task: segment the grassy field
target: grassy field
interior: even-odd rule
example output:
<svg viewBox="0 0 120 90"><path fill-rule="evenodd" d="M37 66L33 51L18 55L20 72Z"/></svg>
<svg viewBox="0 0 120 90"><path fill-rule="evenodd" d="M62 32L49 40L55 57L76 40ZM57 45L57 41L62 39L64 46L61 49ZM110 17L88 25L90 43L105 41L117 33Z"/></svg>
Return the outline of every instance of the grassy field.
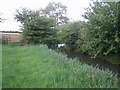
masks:
<svg viewBox="0 0 120 90"><path fill-rule="evenodd" d="M3 88L116 88L118 87L117 82L118 84L117 77L117 76L112 74L111 72L103 71L92 67L85 64L82 64L76 60L69 59L64 55L62 55L53 51L49 49L45 46L44 45L40 45L32 46L34 45L30 45L28 46L19 46L13 47L3 46L3 51L2 56L3 56L2 60L3 68Z"/></svg>

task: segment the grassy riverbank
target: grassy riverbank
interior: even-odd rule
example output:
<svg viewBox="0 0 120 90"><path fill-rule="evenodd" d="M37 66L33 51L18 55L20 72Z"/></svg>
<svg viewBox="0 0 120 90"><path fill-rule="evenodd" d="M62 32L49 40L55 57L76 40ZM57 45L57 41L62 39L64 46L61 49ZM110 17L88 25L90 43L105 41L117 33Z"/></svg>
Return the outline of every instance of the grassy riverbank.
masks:
<svg viewBox="0 0 120 90"><path fill-rule="evenodd" d="M3 46L2 60L3 66L3 88L117 88L117 76L114 76L112 73L93 68L94 67L89 66L85 64L81 64L81 63L75 60L69 59L64 55L62 55L53 51L49 49L45 46L43 45L39 45L35 46L31 45L32 46L19 46L13 47Z"/></svg>

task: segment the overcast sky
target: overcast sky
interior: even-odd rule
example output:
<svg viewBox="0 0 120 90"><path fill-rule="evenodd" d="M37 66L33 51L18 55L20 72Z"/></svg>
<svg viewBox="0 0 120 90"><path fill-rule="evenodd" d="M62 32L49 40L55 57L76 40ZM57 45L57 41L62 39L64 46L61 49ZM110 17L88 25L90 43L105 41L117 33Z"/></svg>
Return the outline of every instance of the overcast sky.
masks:
<svg viewBox="0 0 120 90"><path fill-rule="evenodd" d="M89 5L89 0L0 0L0 17L5 18L3 19L7 19L2 23L0 23L0 31L19 31L20 29L19 25L21 24L19 23L15 20L14 19L16 11L16 9L19 9L21 7L30 9L34 10L38 10L38 9L46 7L49 2L60 2L64 5L67 6L68 13L68 17L71 18L76 21L77 20L82 20L84 19L80 16L83 14L84 14L84 8L88 7Z"/></svg>

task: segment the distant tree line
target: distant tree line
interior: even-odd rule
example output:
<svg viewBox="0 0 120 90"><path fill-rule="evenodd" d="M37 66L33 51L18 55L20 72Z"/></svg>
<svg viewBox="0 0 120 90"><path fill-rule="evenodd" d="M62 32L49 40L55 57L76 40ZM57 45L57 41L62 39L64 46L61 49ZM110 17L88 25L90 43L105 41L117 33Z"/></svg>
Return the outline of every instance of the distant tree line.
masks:
<svg viewBox="0 0 120 90"><path fill-rule="evenodd" d="M17 31L0 31L0 32L5 33L21 33L23 32Z"/></svg>

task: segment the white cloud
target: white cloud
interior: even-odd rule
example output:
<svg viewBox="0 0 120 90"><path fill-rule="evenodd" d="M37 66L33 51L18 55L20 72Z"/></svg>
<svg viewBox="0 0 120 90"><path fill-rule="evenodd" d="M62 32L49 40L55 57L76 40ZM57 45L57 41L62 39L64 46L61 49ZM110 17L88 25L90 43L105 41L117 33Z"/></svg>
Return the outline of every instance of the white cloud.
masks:
<svg viewBox="0 0 120 90"><path fill-rule="evenodd" d="M0 31L11 31L9 30L14 31L18 31L20 27L19 26L20 24L14 20L14 16L16 12L16 9L19 9L21 7L25 7L31 9L38 9L43 8L50 2L61 2L62 4L67 6L68 8L68 16L69 18L73 18L73 20L81 20L84 18L80 17L82 16L80 15L84 13L84 9L83 8L88 6L89 4L89 0L83 0L85 1L79 0L0 0L0 13L4 14L1 16L7 20L3 23L0 23Z"/></svg>

